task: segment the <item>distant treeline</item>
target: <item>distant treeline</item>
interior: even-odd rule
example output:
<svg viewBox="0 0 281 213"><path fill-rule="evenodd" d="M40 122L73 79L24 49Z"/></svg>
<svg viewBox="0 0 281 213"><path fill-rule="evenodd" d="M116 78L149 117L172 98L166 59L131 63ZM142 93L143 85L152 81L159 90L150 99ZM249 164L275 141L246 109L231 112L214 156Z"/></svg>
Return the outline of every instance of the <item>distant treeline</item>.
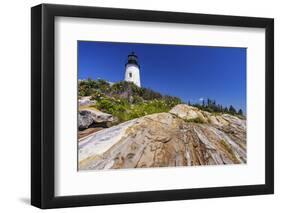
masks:
<svg viewBox="0 0 281 213"><path fill-rule="evenodd" d="M208 98L209 99L204 100L203 99L201 103L198 103L192 104L189 100L188 105L194 106L202 110L210 112L221 113L226 113L234 115L239 115L243 116L243 114L244 114L242 109L237 110L234 106L230 105L229 107L226 107L220 104L217 104L216 101Z"/></svg>

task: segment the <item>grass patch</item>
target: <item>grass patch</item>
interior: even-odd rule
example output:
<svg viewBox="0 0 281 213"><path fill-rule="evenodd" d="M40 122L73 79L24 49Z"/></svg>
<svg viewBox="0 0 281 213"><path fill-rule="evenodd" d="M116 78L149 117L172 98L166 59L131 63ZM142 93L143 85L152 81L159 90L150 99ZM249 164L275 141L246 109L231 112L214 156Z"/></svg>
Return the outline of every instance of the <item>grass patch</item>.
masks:
<svg viewBox="0 0 281 213"><path fill-rule="evenodd" d="M89 105L91 106L84 105L86 106L79 106L79 110L88 110L86 109L92 110L90 109L94 110L98 110L97 109L94 105Z"/></svg>
<svg viewBox="0 0 281 213"><path fill-rule="evenodd" d="M201 118L199 117L196 118L192 119L185 119L185 122L200 123L202 124L206 122Z"/></svg>
<svg viewBox="0 0 281 213"><path fill-rule="evenodd" d="M224 114L221 112L212 112L211 115L214 116L218 116Z"/></svg>

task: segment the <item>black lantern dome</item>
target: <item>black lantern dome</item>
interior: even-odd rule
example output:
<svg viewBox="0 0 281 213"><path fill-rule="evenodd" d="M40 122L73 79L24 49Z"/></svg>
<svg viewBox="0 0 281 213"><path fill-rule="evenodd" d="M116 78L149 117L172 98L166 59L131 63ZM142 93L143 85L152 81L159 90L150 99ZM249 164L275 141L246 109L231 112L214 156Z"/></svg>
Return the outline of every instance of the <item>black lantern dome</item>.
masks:
<svg viewBox="0 0 281 213"><path fill-rule="evenodd" d="M127 61L126 66L129 64L134 64L138 66L139 67L140 67L137 60L138 60L138 59L137 55L133 52L132 53L128 55L128 63Z"/></svg>

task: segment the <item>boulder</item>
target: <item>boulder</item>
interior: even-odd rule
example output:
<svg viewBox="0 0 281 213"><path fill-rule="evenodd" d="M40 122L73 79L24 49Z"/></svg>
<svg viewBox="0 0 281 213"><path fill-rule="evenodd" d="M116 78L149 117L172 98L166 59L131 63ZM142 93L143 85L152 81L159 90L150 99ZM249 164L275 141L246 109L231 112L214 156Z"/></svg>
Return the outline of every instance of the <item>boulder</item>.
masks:
<svg viewBox="0 0 281 213"><path fill-rule="evenodd" d="M187 121L192 120L198 119L202 122L207 122L207 119L199 109L195 107L187 105L188 104L178 104L170 110L170 114L171 113Z"/></svg>
<svg viewBox="0 0 281 213"><path fill-rule="evenodd" d="M78 123L79 129L84 129L89 127L90 125L95 124L100 124L109 125L113 120L113 116L110 114L104 113L98 110L94 109L86 109L84 110L80 110L78 114Z"/></svg>
<svg viewBox="0 0 281 213"><path fill-rule="evenodd" d="M82 138L79 142L79 151L78 155L79 161L79 170L104 170L109 169L132 168L166 167L185 166L208 165L233 164L241 164L246 163L247 159L246 152L246 130L241 127L241 123L239 118L226 116L228 125L224 126L219 126L208 123L204 123L186 122L186 116L184 112L190 116L197 115L200 110L187 106L179 106L170 111L174 113L158 113L134 119L92 134L85 138Z"/></svg>
<svg viewBox="0 0 281 213"><path fill-rule="evenodd" d="M91 96L84 96L86 97L82 97L82 98L78 100L79 106L86 106L95 105L96 103L96 101L95 100L91 100Z"/></svg>
<svg viewBox="0 0 281 213"><path fill-rule="evenodd" d="M92 115L91 117L91 113L87 111L81 111L83 112L78 112L78 124L79 130L85 129L89 127L93 122L94 120Z"/></svg>
<svg viewBox="0 0 281 213"><path fill-rule="evenodd" d="M83 96L85 97L80 97L82 98L78 99L79 106L86 106L90 104L90 102L91 96Z"/></svg>
<svg viewBox="0 0 281 213"><path fill-rule="evenodd" d="M79 106L88 106L90 104L90 100L84 99L82 100L80 99L78 100Z"/></svg>

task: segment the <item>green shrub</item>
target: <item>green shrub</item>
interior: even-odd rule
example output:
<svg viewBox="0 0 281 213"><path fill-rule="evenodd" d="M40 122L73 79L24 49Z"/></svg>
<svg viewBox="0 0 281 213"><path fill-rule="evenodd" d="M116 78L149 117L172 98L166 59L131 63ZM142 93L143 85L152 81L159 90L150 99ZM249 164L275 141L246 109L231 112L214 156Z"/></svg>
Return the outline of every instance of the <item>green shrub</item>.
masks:
<svg viewBox="0 0 281 213"><path fill-rule="evenodd" d="M99 91L97 90L93 90L91 94L91 100L96 100L97 101L102 99L105 98L105 95Z"/></svg>
<svg viewBox="0 0 281 213"><path fill-rule="evenodd" d="M103 99L97 100L97 102L95 106L100 110L107 113L111 114L117 118L118 122L119 123L151 114L163 112L167 112L171 109L169 105L163 100L159 100L145 101L147 102L141 101L134 104L130 104L126 99L118 99L108 98L108 97Z"/></svg>
<svg viewBox="0 0 281 213"><path fill-rule="evenodd" d="M154 113L167 112L173 107L178 104L183 102L179 98L171 96L163 96L159 93L147 88L141 88L133 84L135 83L122 81L111 85L106 81L100 79L98 80L93 80L89 79L87 80L79 82L79 96L91 96L91 100L95 100L96 102L95 107L100 110L107 113L111 114L116 117L119 123Z"/></svg>
<svg viewBox="0 0 281 213"><path fill-rule="evenodd" d="M141 103L145 100L139 96L135 95L133 97L133 104Z"/></svg>

